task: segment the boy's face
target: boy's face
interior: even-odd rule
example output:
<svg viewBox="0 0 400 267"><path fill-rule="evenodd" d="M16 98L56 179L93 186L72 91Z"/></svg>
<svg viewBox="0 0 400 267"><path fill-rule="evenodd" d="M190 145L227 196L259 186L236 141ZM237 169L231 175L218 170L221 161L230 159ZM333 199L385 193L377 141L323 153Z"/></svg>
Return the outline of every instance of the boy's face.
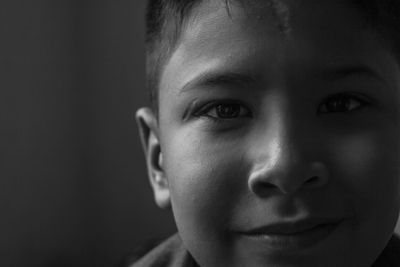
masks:
<svg viewBox="0 0 400 267"><path fill-rule="evenodd" d="M138 114L143 132L152 181L157 201L162 207L171 204L180 235L186 247L201 266L370 266L382 250L393 232L399 210L400 108L400 70L394 56L378 36L364 26L361 16L347 5L331 1L284 1L278 13L267 7L249 9L232 2L229 15L222 1L206 1L197 8L182 35L181 42L166 65L160 81L158 124L149 110L142 109Z"/></svg>

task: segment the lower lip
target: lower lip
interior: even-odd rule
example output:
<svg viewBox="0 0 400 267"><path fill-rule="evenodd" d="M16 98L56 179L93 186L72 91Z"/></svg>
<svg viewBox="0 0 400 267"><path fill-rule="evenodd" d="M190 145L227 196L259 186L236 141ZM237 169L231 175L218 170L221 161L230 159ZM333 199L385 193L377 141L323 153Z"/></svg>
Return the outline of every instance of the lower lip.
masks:
<svg viewBox="0 0 400 267"><path fill-rule="evenodd" d="M257 235L242 234L244 238L252 243L254 243L258 246L274 250L295 250L306 249L315 246L327 238L338 226L342 222L337 222L339 223L326 224L318 226L309 230L297 233L287 234L261 234Z"/></svg>

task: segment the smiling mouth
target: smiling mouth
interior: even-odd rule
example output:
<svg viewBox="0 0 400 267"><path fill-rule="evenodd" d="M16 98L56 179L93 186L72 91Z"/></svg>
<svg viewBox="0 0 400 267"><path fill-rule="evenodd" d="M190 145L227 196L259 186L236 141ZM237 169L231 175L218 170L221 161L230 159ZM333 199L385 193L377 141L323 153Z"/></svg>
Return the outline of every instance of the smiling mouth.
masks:
<svg viewBox="0 0 400 267"><path fill-rule="evenodd" d="M258 246L264 247L275 250L296 250L308 248L318 244L324 240L342 223L343 219L331 220L321 220L317 219L315 220L306 220L288 223L277 223L255 228L247 231L239 232L237 233L248 242L255 244Z"/></svg>

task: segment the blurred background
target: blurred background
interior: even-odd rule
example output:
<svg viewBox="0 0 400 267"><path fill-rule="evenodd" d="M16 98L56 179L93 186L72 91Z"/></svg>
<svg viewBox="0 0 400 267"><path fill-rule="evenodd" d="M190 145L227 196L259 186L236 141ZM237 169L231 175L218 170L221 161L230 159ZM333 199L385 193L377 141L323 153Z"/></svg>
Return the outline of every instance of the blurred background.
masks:
<svg viewBox="0 0 400 267"><path fill-rule="evenodd" d="M144 87L144 1L132 0L97 1L79 0L2 0L0 6L0 145L0 266L115 266L139 244L150 238L167 236L175 230L169 212L159 210L154 204L147 180L143 156L134 119L134 113L137 108L147 104L147 93Z"/></svg>
<svg viewBox="0 0 400 267"><path fill-rule="evenodd" d="M117 266L140 244L150 239L168 236L175 231L172 218L168 211L162 211L155 206L147 179L145 165L134 119L134 113L137 108L147 104L147 93L144 87L144 0L92 0L2 0L0 4L0 176L0 266L79 266Z"/></svg>

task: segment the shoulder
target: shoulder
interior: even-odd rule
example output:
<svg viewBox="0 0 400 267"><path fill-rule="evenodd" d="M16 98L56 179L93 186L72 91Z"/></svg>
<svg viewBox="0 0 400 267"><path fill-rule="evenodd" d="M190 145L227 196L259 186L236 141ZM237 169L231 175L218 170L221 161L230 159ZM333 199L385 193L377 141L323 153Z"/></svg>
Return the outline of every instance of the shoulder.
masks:
<svg viewBox="0 0 400 267"><path fill-rule="evenodd" d="M391 267L400 266L400 240L399 236L395 235L392 236L392 237L385 248L381 254L378 258L374 265L376 267L381 267L379 266L386 267Z"/></svg>
<svg viewBox="0 0 400 267"><path fill-rule="evenodd" d="M172 267L191 266L195 267L197 266L194 261L190 255L184 247L180 238L177 233L160 244L131 265L128 267Z"/></svg>

